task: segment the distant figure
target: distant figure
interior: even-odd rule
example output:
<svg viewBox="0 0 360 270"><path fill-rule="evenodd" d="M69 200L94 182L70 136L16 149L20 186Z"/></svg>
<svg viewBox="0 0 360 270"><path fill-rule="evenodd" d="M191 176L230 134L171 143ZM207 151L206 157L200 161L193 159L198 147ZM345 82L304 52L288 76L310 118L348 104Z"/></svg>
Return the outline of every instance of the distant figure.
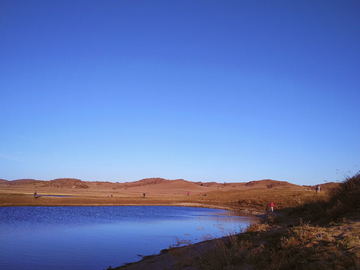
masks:
<svg viewBox="0 0 360 270"><path fill-rule="evenodd" d="M271 208L272 213L273 211L274 203L272 202L271 202L270 206Z"/></svg>
<svg viewBox="0 0 360 270"><path fill-rule="evenodd" d="M201 192L200 191L199 196L201 196Z"/></svg>
<svg viewBox="0 0 360 270"><path fill-rule="evenodd" d="M111 197L113 197L113 194L111 194Z"/></svg>
<svg viewBox="0 0 360 270"><path fill-rule="evenodd" d="M316 193L318 193L318 189L319 189L317 184L315 188Z"/></svg>
<svg viewBox="0 0 360 270"><path fill-rule="evenodd" d="M37 192L35 190L34 195L34 199L38 198L37 197Z"/></svg>
<svg viewBox="0 0 360 270"><path fill-rule="evenodd" d="M143 193L143 198L145 198L145 193Z"/></svg>
<svg viewBox="0 0 360 270"><path fill-rule="evenodd" d="M189 195L189 190L187 193L188 197Z"/></svg>
<svg viewBox="0 0 360 270"><path fill-rule="evenodd" d="M109 193L108 192L107 197L110 197Z"/></svg>
<svg viewBox="0 0 360 270"><path fill-rule="evenodd" d="M318 191L320 194L320 184L318 187Z"/></svg>
<svg viewBox="0 0 360 270"><path fill-rule="evenodd" d="M207 196L206 192L204 195L205 196Z"/></svg>

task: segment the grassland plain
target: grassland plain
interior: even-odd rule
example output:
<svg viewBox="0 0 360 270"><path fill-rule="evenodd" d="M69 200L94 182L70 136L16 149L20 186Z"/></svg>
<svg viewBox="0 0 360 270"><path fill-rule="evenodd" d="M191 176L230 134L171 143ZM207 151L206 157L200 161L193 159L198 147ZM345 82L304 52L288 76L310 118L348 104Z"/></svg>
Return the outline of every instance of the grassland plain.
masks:
<svg viewBox="0 0 360 270"><path fill-rule="evenodd" d="M85 182L75 179L44 181L27 180L17 181L1 181L0 186L0 206L41 205L47 206L68 205L174 205L219 208L238 211L242 213L261 216L263 221L250 226L240 234L229 231L224 228L224 238L214 239L209 235L209 240L196 244L189 243L184 247L170 247L157 255L145 257L139 262L108 269L360 269L360 217L358 213L360 206L360 177L357 173L355 176L346 178L343 183L322 185L321 193L316 193L313 187L298 186L285 182L266 180L232 184L204 183L194 183L183 180L167 180L159 178L153 178L125 184L94 182L96 183ZM275 212L265 212L271 201L275 203ZM41 195L61 195L70 197L49 197ZM34 200L33 193L35 189L40 197Z"/></svg>

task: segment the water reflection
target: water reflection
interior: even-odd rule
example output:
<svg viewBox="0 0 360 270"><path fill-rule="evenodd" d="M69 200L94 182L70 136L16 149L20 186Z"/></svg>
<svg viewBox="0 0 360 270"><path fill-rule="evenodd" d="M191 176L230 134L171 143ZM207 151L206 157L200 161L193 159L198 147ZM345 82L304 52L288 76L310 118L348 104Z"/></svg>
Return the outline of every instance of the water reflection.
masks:
<svg viewBox="0 0 360 270"><path fill-rule="evenodd" d="M114 206L110 207L0 207L0 269L105 269L110 266L118 266L124 263L140 260L137 254L145 256L159 253L161 250L177 243L176 238L193 242L201 241L204 235L209 234L221 237L221 232L216 225L223 224L229 229L238 230L254 220L248 217L235 217L229 218L226 211L214 209L179 207L149 206Z"/></svg>

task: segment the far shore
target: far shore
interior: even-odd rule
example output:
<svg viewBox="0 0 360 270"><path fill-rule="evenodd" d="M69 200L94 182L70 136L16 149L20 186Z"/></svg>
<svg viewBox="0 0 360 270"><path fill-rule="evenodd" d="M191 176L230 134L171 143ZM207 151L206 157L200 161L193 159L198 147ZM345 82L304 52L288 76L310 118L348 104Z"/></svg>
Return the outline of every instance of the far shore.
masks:
<svg viewBox="0 0 360 270"><path fill-rule="evenodd" d="M10 207L33 206L33 207L40 206L119 206L167 206L190 207L195 207L219 209L236 212L242 215L257 215L262 214L265 212L252 209L239 209L233 206L219 203L214 204L214 202L208 201L202 201L197 198L186 197L185 199L168 197L162 198L154 198L150 197L145 199L143 198L130 197L124 198L101 198L88 196L72 195L73 196L65 195L39 195L35 200L33 195L27 194L22 194L0 193L0 207Z"/></svg>
<svg viewBox="0 0 360 270"><path fill-rule="evenodd" d="M212 183L193 182L182 180L168 180L160 178L150 178L128 183L89 182L68 178L62 178L49 181L43 181L27 179L12 181L0 181L0 206L77 206L144 205L160 205L217 208L241 212L248 215L264 213L266 204L270 204L270 200L278 200L274 206L278 209L289 206L286 202L277 198L279 194L304 192L308 195L314 194L313 188L300 186L283 181L269 180L252 181L247 183ZM268 193L264 199L269 201L254 204L250 201L254 194L261 194ZM36 199L33 197L36 191Z"/></svg>

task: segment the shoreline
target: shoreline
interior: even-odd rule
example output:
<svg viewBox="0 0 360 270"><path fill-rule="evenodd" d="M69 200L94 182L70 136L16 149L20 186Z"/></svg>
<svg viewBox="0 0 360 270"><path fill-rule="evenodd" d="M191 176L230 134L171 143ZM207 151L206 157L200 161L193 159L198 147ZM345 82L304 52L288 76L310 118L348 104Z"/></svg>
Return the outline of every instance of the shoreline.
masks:
<svg viewBox="0 0 360 270"><path fill-rule="evenodd" d="M203 202L180 202L164 201L160 203L158 200L154 199L153 200L149 199L147 202L143 201L139 201L131 203L78 203L56 202L45 202L37 204L31 203L19 202L15 200L11 202L4 202L1 198L1 193L0 196L0 207L59 207L73 207L100 206L163 206L186 207L195 207L204 208L219 209L229 211L236 212L244 216L251 216L264 215L266 211L262 211L249 208L247 209L241 209L227 205L205 203ZM57 199L58 198L64 199L69 198L77 198L82 199L85 197L77 196L62 196L52 195L50 196L42 195L35 199L30 199L33 200L37 200L41 198Z"/></svg>
<svg viewBox="0 0 360 270"><path fill-rule="evenodd" d="M162 250L157 254L150 255L144 256L138 261L126 263L122 265L114 267L108 268L108 270L126 270L149 269L156 269L160 270L175 269L180 269L195 270L200 268L196 259L199 255L199 251L214 248L214 241L218 241L227 242L230 235L227 236L219 237L220 238L209 239L195 243L190 244L178 247L171 247ZM265 214L260 216L252 216L258 218L258 222L253 223L251 224L259 223L265 220ZM241 232L233 234L236 236L242 235L246 232Z"/></svg>
<svg viewBox="0 0 360 270"><path fill-rule="evenodd" d="M185 207L205 208L214 209L219 209L227 211L235 212L243 216L253 216L255 217L259 215L264 215L265 213L264 211L260 211L245 209L238 209L234 208L224 205L223 206L219 205L214 205L202 203L163 203L159 204L155 203L132 203L128 204L124 203L120 204L108 203L109 204L103 203L97 203L85 204L81 203L77 204L69 204L65 203L55 204L43 204L39 205L29 204L15 204L12 202L7 203L0 203L0 207L82 207L101 206L105 206L109 207L114 206L162 206ZM52 197L58 197L57 195ZM66 198L65 196L60 198ZM50 198L53 196L49 196Z"/></svg>
<svg viewBox="0 0 360 270"><path fill-rule="evenodd" d="M54 193L50 194L49 193L42 195L41 193L35 200L30 193L5 193L0 191L0 207L43 206L174 206L197 207L210 208L238 212L244 215L260 215L265 213L265 210L260 210L259 207L252 205L240 207L236 202L225 202L222 200L213 200L213 198L209 196L198 197L194 195L190 196L150 196L146 198L135 196L127 196L109 197L91 196L83 194Z"/></svg>

